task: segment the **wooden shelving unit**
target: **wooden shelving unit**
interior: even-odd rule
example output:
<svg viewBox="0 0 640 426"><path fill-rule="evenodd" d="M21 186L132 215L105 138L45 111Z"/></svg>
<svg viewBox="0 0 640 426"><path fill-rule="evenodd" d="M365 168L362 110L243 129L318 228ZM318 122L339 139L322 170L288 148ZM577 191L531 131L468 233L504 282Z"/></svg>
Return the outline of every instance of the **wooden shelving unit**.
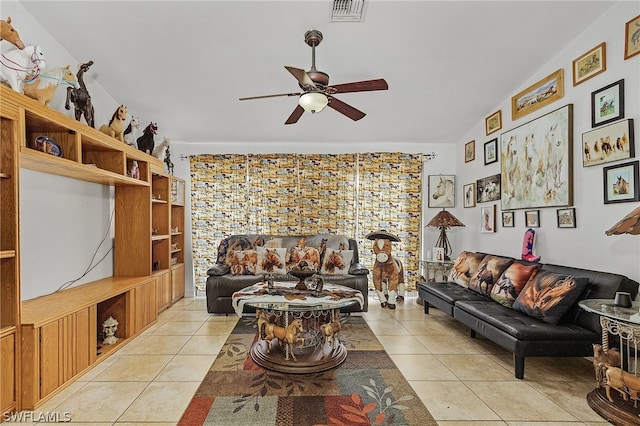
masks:
<svg viewBox="0 0 640 426"><path fill-rule="evenodd" d="M171 276L171 284L172 288L171 295L172 302L184 297L185 289L184 243L184 229L185 219L184 215L185 199L185 181L181 179L171 176L171 185L170 198L171 210L170 214L171 218L171 226L170 230L171 238L170 254Z"/></svg>
<svg viewBox="0 0 640 426"><path fill-rule="evenodd" d="M184 296L184 264L181 277L171 263L171 245L174 239L171 227L184 225L176 222L180 217L184 222L184 214L172 218L173 204L170 200L171 177L164 173L163 162L5 87L0 85L0 206L2 213L0 224L0 272L2 279L0 287L0 408L3 413L22 410L33 410L69 384L79 375L117 350L156 321L158 312L182 296L173 289L172 276L178 282ZM27 169L115 187L114 275L103 279L26 301L20 301L19 176L20 167ZM41 134L55 140L62 147L62 158L32 149L31 142ZM105 345L101 342L102 324L111 315L119 321L116 345ZM140 177L131 177L128 173L136 161Z"/></svg>

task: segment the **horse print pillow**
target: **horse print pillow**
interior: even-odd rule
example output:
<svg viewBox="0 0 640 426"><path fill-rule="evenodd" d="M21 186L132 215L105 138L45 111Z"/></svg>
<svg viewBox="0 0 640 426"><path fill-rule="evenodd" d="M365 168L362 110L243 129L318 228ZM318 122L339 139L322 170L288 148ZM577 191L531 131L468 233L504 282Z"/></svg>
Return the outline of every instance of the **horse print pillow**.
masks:
<svg viewBox="0 0 640 426"><path fill-rule="evenodd" d="M485 256L486 255L467 251L462 251L454 263L449 275L450 280L462 286L467 287L471 278L477 270L480 263Z"/></svg>
<svg viewBox="0 0 640 426"><path fill-rule="evenodd" d="M468 285L468 288L482 295L489 297L493 288L494 284L506 269L510 266L514 259L497 256L488 255L483 258L476 272L471 278Z"/></svg>
<svg viewBox="0 0 640 426"><path fill-rule="evenodd" d="M491 293L491 299L507 307L511 307L518 296L532 275L538 272L539 265L527 265L520 262L516 261L507 268L493 286Z"/></svg>
<svg viewBox="0 0 640 426"><path fill-rule="evenodd" d="M344 275L348 274L349 269L353 256L353 250L345 250L327 249L323 261L320 273L324 275Z"/></svg>
<svg viewBox="0 0 640 426"><path fill-rule="evenodd" d="M230 268L230 273L233 275L252 275L256 273L257 255L256 250L230 250L227 254L227 261Z"/></svg>
<svg viewBox="0 0 640 426"><path fill-rule="evenodd" d="M257 247L257 257L256 274L277 274L284 275L287 273L286 268L286 248L273 248Z"/></svg>
<svg viewBox="0 0 640 426"><path fill-rule="evenodd" d="M588 284L588 280L584 279L577 279L573 277L541 270L531 277L516 299L512 308L521 311L532 317L537 318L549 324L555 324L559 323L564 314L572 307L579 298Z"/></svg>

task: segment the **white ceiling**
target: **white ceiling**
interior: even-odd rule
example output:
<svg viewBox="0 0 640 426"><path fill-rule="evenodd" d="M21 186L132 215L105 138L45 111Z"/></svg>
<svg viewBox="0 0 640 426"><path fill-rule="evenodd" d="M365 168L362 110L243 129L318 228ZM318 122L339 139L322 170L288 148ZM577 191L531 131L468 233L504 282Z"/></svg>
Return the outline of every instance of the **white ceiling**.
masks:
<svg viewBox="0 0 640 426"><path fill-rule="evenodd" d="M130 113L141 117L142 122L158 121L159 135L183 142L245 141L250 142L409 142L454 143L521 88L522 84L597 17L613 5L611 1L368 1L364 23L329 23L332 1L234 1L26 1L23 6L79 61L95 61L89 76L101 85L120 103L127 105ZM316 49L316 67L330 75L333 84L380 78L387 80L390 90L344 94L336 97L368 114L357 123L329 108L315 115L305 113L296 125L283 124L296 105L298 98L284 97L239 102L238 97L294 92L300 91L296 81L284 68L284 64L308 70L311 65L311 48L304 43L304 33L311 28L320 30L325 38ZM97 123L107 119L113 111L96 111Z"/></svg>

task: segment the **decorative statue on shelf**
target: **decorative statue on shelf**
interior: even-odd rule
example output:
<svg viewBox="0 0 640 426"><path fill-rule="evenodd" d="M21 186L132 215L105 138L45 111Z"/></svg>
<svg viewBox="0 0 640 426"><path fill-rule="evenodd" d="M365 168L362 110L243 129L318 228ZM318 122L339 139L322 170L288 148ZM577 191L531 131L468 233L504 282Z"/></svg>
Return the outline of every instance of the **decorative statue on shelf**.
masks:
<svg viewBox="0 0 640 426"><path fill-rule="evenodd" d="M0 20L0 40L5 40L12 44L17 48L21 50L25 48L25 46L20 37L17 31L11 24L11 17L9 16L6 21L4 20Z"/></svg>
<svg viewBox="0 0 640 426"><path fill-rule="evenodd" d="M172 175L173 175L174 165L172 161L171 162L170 146L167 146L167 148L165 152L164 162L167 168L167 172Z"/></svg>
<svg viewBox="0 0 640 426"><path fill-rule="evenodd" d="M38 101L44 105L48 105L54 97L56 91L60 84L68 85L73 88L78 88L79 86L76 76L71 72L69 64L65 67L54 68L43 73L34 79L24 83L24 94Z"/></svg>
<svg viewBox="0 0 640 426"><path fill-rule="evenodd" d="M124 131L124 139L125 143L136 148L137 148L136 133L140 126L138 119L132 115L129 123L127 127Z"/></svg>
<svg viewBox="0 0 640 426"><path fill-rule="evenodd" d="M80 121L81 116L84 116L86 123L91 127L95 128L94 110L89 93L84 82L84 75L93 64L93 60L85 63L80 64L77 74L77 80L79 84L79 88L71 87L67 87L67 95L65 105L65 109L70 110L70 101L75 105L75 120Z"/></svg>
<svg viewBox="0 0 640 426"><path fill-rule="evenodd" d="M46 68L46 61L41 47L30 45L22 49L13 49L1 54L0 61L0 79L7 82L12 89L19 93L24 93L23 88L25 82L32 81L41 74Z"/></svg>
<svg viewBox="0 0 640 426"><path fill-rule="evenodd" d="M111 119L108 124L104 124L100 127L100 131L123 142L124 144L124 136L125 124L127 113L127 106L123 105L120 105L113 114Z"/></svg>
<svg viewBox="0 0 640 426"><path fill-rule="evenodd" d="M404 272L402 263L391 255L392 247L392 241L400 242L400 238L383 230L367 234L366 238L374 240L373 249L375 255L375 259L372 276L374 286L378 295L382 308L396 309L395 303L404 301Z"/></svg>
<svg viewBox="0 0 640 426"><path fill-rule="evenodd" d="M137 140L138 149L148 154L152 154L155 144L154 137L157 133L158 128L157 123L150 122L150 124L143 130L143 134Z"/></svg>
<svg viewBox="0 0 640 426"><path fill-rule="evenodd" d="M151 155L161 160L163 160L165 155L165 150L169 147L170 141L167 137L164 137L161 143L156 146L153 150Z"/></svg>
<svg viewBox="0 0 640 426"><path fill-rule="evenodd" d="M119 322L109 315L109 318L103 322L102 326L103 328L103 333L104 337L103 344L115 344L118 339L115 335Z"/></svg>

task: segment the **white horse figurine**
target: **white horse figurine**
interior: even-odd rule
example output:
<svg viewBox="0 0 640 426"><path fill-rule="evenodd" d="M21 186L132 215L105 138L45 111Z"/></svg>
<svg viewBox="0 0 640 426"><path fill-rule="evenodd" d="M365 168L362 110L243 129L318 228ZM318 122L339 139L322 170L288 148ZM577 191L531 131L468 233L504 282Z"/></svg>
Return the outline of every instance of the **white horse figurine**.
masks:
<svg viewBox="0 0 640 426"><path fill-rule="evenodd" d="M14 49L2 54L0 60L0 78L8 82L11 88L19 93L23 93L23 82L32 80L39 76L41 72L45 70L46 63L41 46L28 45L22 50Z"/></svg>
<svg viewBox="0 0 640 426"><path fill-rule="evenodd" d="M48 105L54 97L56 90L61 83L75 88L79 88L78 80L71 70L69 64L65 67L54 68L46 72L42 73L34 79L29 81L25 81L23 89L25 95L37 100L44 105Z"/></svg>
<svg viewBox="0 0 640 426"><path fill-rule="evenodd" d="M137 149L136 133L140 126L139 120L134 116L132 115L128 126L124 131L124 139L125 143Z"/></svg>
<svg viewBox="0 0 640 426"><path fill-rule="evenodd" d="M170 141L168 138L164 137L162 142L153 149L152 154L155 157L161 160L164 160L165 154L166 149L169 147Z"/></svg>

